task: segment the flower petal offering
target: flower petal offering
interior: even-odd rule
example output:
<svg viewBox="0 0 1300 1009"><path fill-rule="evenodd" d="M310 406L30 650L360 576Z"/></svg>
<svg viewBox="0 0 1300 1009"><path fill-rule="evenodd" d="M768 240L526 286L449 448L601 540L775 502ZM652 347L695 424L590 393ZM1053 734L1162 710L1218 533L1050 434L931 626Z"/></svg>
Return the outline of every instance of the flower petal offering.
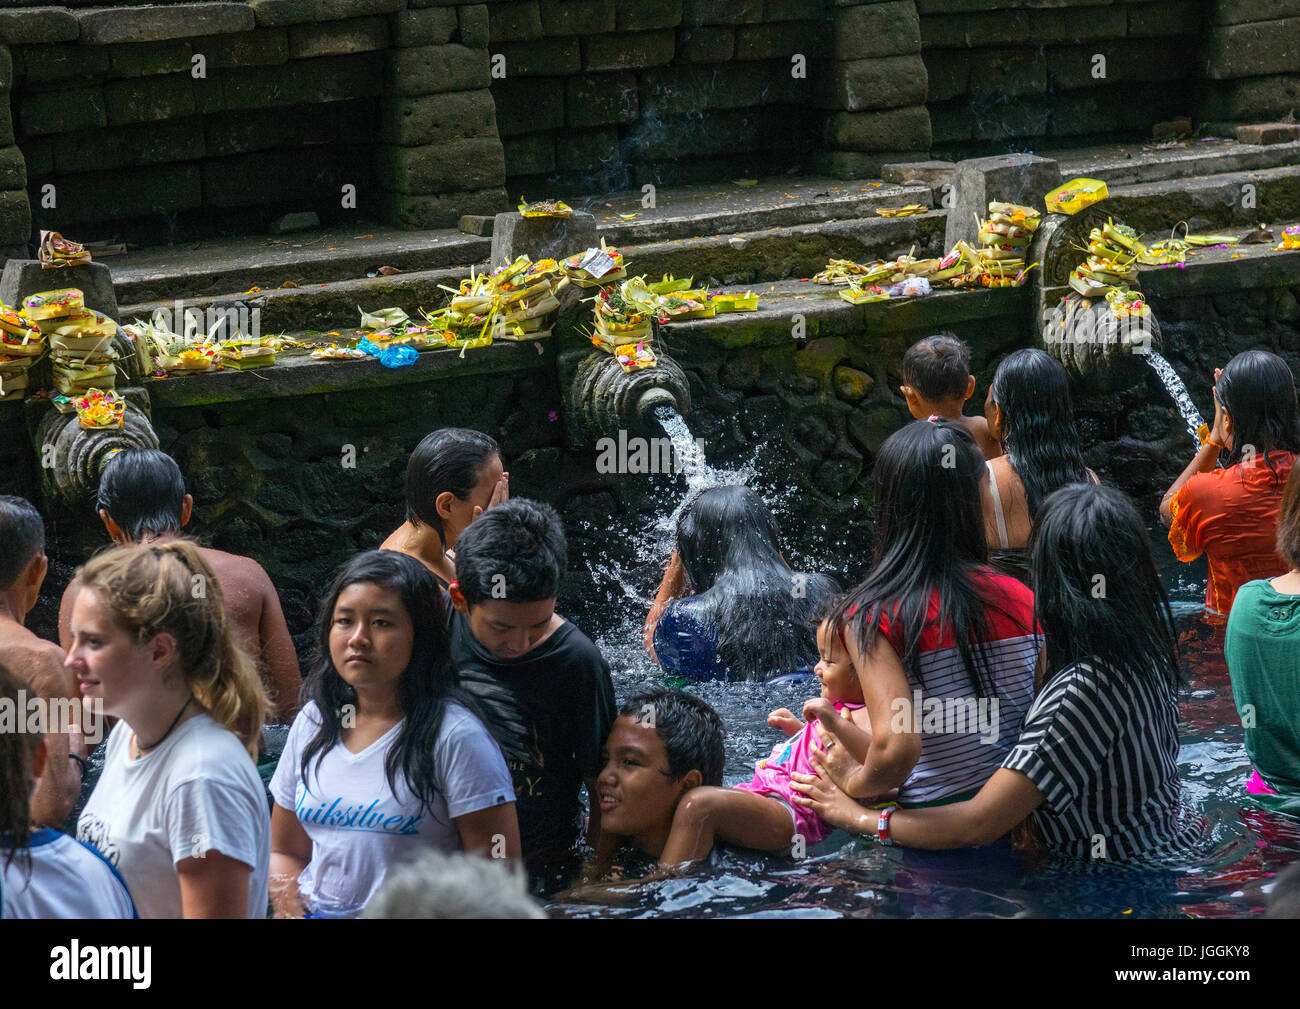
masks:
<svg viewBox="0 0 1300 1009"><path fill-rule="evenodd" d="M91 387L81 396L73 399L80 425L87 429L123 428L124 424L124 414L126 401L114 391L107 391Z"/></svg>

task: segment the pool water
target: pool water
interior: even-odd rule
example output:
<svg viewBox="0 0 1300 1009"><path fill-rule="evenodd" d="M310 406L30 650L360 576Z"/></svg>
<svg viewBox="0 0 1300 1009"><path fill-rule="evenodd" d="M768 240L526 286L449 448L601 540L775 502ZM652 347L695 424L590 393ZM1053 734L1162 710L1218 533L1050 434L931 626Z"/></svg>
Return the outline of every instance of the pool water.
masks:
<svg viewBox="0 0 1300 1009"><path fill-rule="evenodd" d="M1180 764L1185 812L1206 822L1207 836L1200 856L1183 864L1128 869L1053 860L1027 865L1008 853L923 852L889 848L838 831L802 858L719 850L711 860L679 877L639 886L589 887L552 896L548 909L555 915L581 917L1244 917L1261 914L1272 877L1300 855L1300 821L1252 807L1243 793L1250 767L1222 653L1222 641L1200 616L1206 577L1205 561L1185 566L1174 559L1160 527L1151 529L1152 547L1175 612L1184 647ZM637 555L659 559L615 573L594 555L589 564L610 601L583 618L583 626L609 659L619 700L640 687L663 683L661 673L640 650L641 628L671 546L670 523L664 521L621 529L621 535L642 538ZM784 706L797 713L814 690L805 685L704 682L689 688L719 711L727 730L725 779L728 785L751 778L754 762L767 754L780 736L765 723L768 712ZM798 519L797 496L751 479L788 529ZM826 570L837 566L786 552L795 570ZM827 558L848 544L827 544ZM649 867L632 863L629 872Z"/></svg>
<svg viewBox="0 0 1300 1009"><path fill-rule="evenodd" d="M1247 917L1261 913L1272 877L1300 855L1300 820L1255 808L1245 800L1244 786L1250 771L1220 643L1199 615L1207 578L1204 560L1187 566L1174 561L1162 529L1153 526L1150 540L1185 643L1179 764L1186 810L1209 823L1204 855L1185 864L1124 870L1060 862L1026 865L1005 854L912 851L886 847L837 831L801 859L721 849L707 862L678 877L634 887L616 885L552 894L546 907L554 916L574 917ZM640 687L663 684L663 675L641 650L641 628L671 548L676 513L683 500L679 485L658 489L652 514L631 516L623 529L589 528L589 550L578 549L598 588L597 601L584 609L578 624L596 641L610 664L619 701ZM807 685L703 682L689 688L719 711L727 730L725 779L728 784L750 779L754 762L768 753L779 736L765 724L768 712L784 706L797 713L814 691ZM799 529L801 506L797 490L766 482L751 465L728 471L710 471L711 482L742 479L761 493L786 530ZM845 537L830 538L806 553L787 545L786 556L795 570L827 570L847 585L858 555ZM286 737L287 726L269 726L262 769L267 780ZM618 567L603 549L613 536L632 542L639 563ZM103 748L92 757L78 812L99 776ZM652 867L646 862L627 865L638 876ZM64 828L75 832L75 812Z"/></svg>

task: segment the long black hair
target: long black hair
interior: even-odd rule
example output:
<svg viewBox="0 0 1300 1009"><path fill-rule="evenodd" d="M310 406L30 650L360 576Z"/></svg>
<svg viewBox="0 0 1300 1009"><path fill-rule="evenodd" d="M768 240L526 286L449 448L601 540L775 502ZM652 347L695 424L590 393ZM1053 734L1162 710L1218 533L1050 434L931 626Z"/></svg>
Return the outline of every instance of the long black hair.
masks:
<svg viewBox="0 0 1300 1009"><path fill-rule="evenodd" d="M1275 487L1280 480L1268 453L1279 450L1300 454L1300 414L1297 410L1297 397L1293 375L1283 359L1266 350L1249 350L1234 356L1222 370L1215 386L1215 392L1223 408L1231 417L1233 424L1233 447L1227 461L1228 466L1240 462L1248 450L1263 459L1274 476Z"/></svg>
<svg viewBox="0 0 1300 1009"><path fill-rule="evenodd" d="M1029 516L1034 519L1044 499L1062 485L1089 481L1089 474L1079 448L1079 438L1070 398L1067 373L1061 364L1041 349L1030 348L1013 352L998 365L991 387L991 397L1002 413L1002 447L1024 486Z"/></svg>
<svg viewBox="0 0 1300 1009"><path fill-rule="evenodd" d="M426 435L419 443L409 458L405 475L406 518L414 526L424 523L436 531L445 550L448 546L441 519L436 510L436 500L441 493L450 492L462 501L467 500L481 478L484 465L493 457L500 454L499 444L488 435L471 429L443 428Z"/></svg>
<svg viewBox="0 0 1300 1009"><path fill-rule="evenodd" d="M1092 484L1072 484L1049 495L1035 523L1030 545L1037 619L1045 636L1048 679L1077 662L1088 659L1117 672L1130 672L1151 682L1179 683L1176 631L1167 596L1157 574L1144 522L1128 497L1119 490Z"/></svg>
<svg viewBox="0 0 1300 1009"><path fill-rule="evenodd" d="M313 756L318 764L340 740L344 705L356 705L357 691L337 672L330 654L330 633L338 600L345 587L366 582L398 594L410 617L413 628L411 659L398 681L397 700L405 720L398 738L385 757L385 771L390 788L396 793L399 774L424 808L437 793L433 749L449 701L456 701L478 716L476 703L457 686L457 671L451 655L448 622L442 594L433 576L421 562L399 552L371 550L351 558L336 574L319 612L315 660L302 690L304 702L314 700L322 720L318 730L303 751L300 768L305 783Z"/></svg>
<svg viewBox="0 0 1300 1009"><path fill-rule="evenodd" d="M831 580L819 575L796 575L781 558L778 523L757 492L738 484L705 489L684 508L677 525L677 550L693 593L700 598L694 615L718 628L717 660L732 678L759 679L792 672L815 661L815 641L810 631L811 609Z"/></svg>
<svg viewBox="0 0 1300 1009"><path fill-rule="evenodd" d="M31 825L29 817L29 803L32 790L33 758L44 736L36 733L7 731L0 734L0 845L10 848L1 870L6 868L17 859L25 872L30 872L30 853ZM30 688L4 665L0 663L0 701L13 708L18 718L25 718L25 708L20 703L22 692Z"/></svg>
<svg viewBox="0 0 1300 1009"><path fill-rule="evenodd" d="M994 676L984 653L983 643L990 639L989 601L976 582L976 572L987 564L988 551L982 514L980 481L985 471L982 454L963 425L945 420L911 422L884 441L873 469L874 511L876 537L873 568L863 582L845 594L837 618L854 635L860 651L868 651L884 618L901 630L904 646L901 664L915 685L922 685L920 639L931 619L930 608L937 594L937 620L946 637L951 633L976 697L995 695Z"/></svg>

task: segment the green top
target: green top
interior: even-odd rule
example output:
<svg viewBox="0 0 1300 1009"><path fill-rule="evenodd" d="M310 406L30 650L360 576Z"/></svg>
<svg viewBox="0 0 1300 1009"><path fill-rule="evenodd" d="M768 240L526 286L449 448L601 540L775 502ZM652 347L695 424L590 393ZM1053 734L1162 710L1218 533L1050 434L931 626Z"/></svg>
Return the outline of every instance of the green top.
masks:
<svg viewBox="0 0 1300 1009"><path fill-rule="evenodd" d="M1262 780L1281 795L1253 795L1262 805L1300 814L1300 595L1281 594L1266 579L1245 582L1236 595L1226 628L1225 651L1236 707L1243 721L1246 751Z"/></svg>

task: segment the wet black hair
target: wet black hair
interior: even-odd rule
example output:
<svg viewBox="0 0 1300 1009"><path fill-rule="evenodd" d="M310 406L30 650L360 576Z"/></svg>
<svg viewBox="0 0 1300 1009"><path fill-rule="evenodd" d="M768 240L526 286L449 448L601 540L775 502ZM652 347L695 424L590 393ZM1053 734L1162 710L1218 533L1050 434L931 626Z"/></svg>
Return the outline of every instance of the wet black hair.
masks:
<svg viewBox="0 0 1300 1009"><path fill-rule="evenodd" d="M1262 458L1274 477L1275 487L1279 481L1278 473L1268 455L1277 450L1300 454L1300 414L1297 410L1297 396L1292 372L1280 356L1264 350L1249 350L1234 356L1221 371L1214 389L1220 403L1231 417L1233 424L1233 447L1227 459L1228 466L1240 462L1248 451Z"/></svg>
<svg viewBox="0 0 1300 1009"><path fill-rule="evenodd" d="M34 756L43 738L42 734L7 731L0 734L0 847L9 847L2 868L6 868L19 858L24 872L30 872L29 844L31 833L29 805L32 788L31 780ZM0 662L0 700L21 713L20 700L22 692L30 689L24 681Z"/></svg>
<svg viewBox="0 0 1300 1009"><path fill-rule="evenodd" d="M500 599L510 602L536 602L557 597L567 563L567 545L562 522L554 508L545 503L521 498L514 498L485 512L468 527L456 544L456 569L459 588L470 607L492 599Z"/></svg>
<svg viewBox="0 0 1300 1009"><path fill-rule="evenodd" d="M426 435L419 443L409 458L405 474L406 517L413 525L426 524L437 532L445 550L448 546L441 519L436 510L436 500L441 493L450 492L462 501L467 500L481 478L484 465L493 457L500 454L499 444L488 435L471 429L457 428L443 428Z"/></svg>
<svg viewBox="0 0 1300 1009"><path fill-rule="evenodd" d="M1116 672L1176 686L1179 680L1177 636L1167 595L1157 573L1145 524L1127 495L1116 489L1084 482L1059 489L1047 498L1035 523L1030 545L1036 617L1045 637L1047 680L1082 659L1095 662Z"/></svg>
<svg viewBox="0 0 1300 1009"><path fill-rule="evenodd" d="M149 533L156 536L181 532L185 485L179 466L171 456L157 449L128 449L111 456L101 474L95 508L97 514L102 508L130 540L137 541Z"/></svg>
<svg viewBox="0 0 1300 1009"><path fill-rule="evenodd" d="M1070 398L1067 373L1061 364L1040 348L1027 348L1012 353L998 365L991 387L992 398L1002 412L1002 446L1024 487L1029 515L1033 520L1045 498L1053 491L1068 484L1088 482L1089 475L1079 447L1079 438Z"/></svg>
<svg viewBox="0 0 1300 1009"><path fill-rule="evenodd" d="M434 765L434 745L449 701L457 701L479 717L478 704L459 687L456 667L451 655L451 641L443 594L432 574L421 562L399 552L372 550L354 556L337 571L322 604L316 624L316 654L302 690L302 701L315 701L321 717L321 724L303 751L300 768L303 782L307 782L309 765L313 757L318 765L340 740L344 705L356 703L357 694L334 667L329 645L335 607L344 588L357 583L371 583L398 594L414 626L411 658L399 681L397 699L404 718L398 738L385 756L385 771L390 788L396 793L399 774L425 807L437 793L438 770Z"/></svg>
<svg viewBox="0 0 1300 1009"><path fill-rule="evenodd" d="M790 672L816 661L815 641L808 632L813 605L836 588L824 575L794 573L781 558L778 523L758 493L743 485L727 485L705 489L682 510L677 527L677 550L696 601L691 610L704 624L716 626L718 632L717 659L732 679L762 680Z"/></svg>
<svg viewBox="0 0 1300 1009"><path fill-rule="evenodd" d="M692 770L699 770L703 785L719 787L723 785L723 770L725 762L725 733L723 723L717 712L706 701L680 690L660 687L642 690L629 696L619 710L619 716L630 716L639 720L653 719L650 723L664 744L668 757L670 774L673 780L679 780Z"/></svg>
<svg viewBox="0 0 1300 1009"><path fill-rule="evenodd" d="M990 602L975 581L977 571L987 564L988 555L979 483L985 471L983 455L966 429L957 422L917 420L894 433L882 444L873 472L875 535L874 565L864 581L843 595L839 617L865 654L870 648L884 617L901 632L903 647L901 662L912 683L922 687L920 638L930 621L931 599L938 597L937 623L952 635L976 697L995 696L994 674L986 659L983 643L991 639Z"/></svg>
<svg viewBox="0 0 1300 1009"><path fill-rule="evenodd" d="M904 383L913 387L926 401L939 402L964 398L970 380L970 351L968 346L953 334L945 331L918 341L907 350L902 363L902 375Z"/></svg>
<svg viewBox="0 0 1300 1009"><path fill-rule="evenodd" d="M44 549L45 533L43 520L38 510L25 498L12 495L0 495L0 589L6 589L12 586L38 553Z"/></svg>

